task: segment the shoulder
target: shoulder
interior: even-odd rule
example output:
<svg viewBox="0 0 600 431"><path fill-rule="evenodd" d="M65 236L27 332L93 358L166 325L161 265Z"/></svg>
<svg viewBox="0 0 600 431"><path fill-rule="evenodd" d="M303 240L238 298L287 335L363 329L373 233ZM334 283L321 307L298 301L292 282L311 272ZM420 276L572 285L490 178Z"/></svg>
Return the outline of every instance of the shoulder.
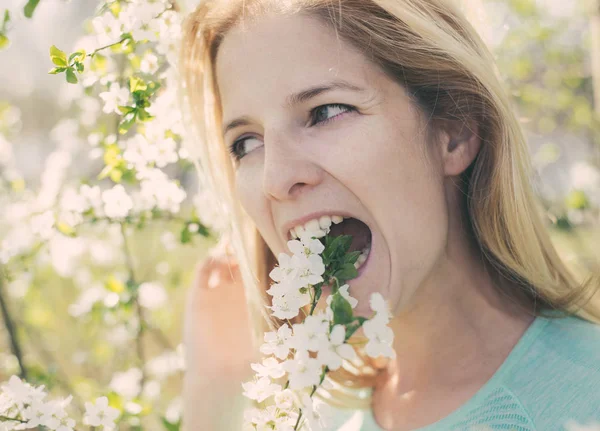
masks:
<svg viewBox="0 0 600 431"><path fill-rule="evenodd" d="M600 325L575 317L563 317L541 318L541 328L538 335L521 358L507 378L506 386L516 396L539 430L563 430L566 422L573 420L583 423L594 420L600 423Z"/></svg>
<svg viewBox="0 0 600 431"><path fill-rule="evenodd" d="M546 320L539 336L532 345L532 351L529 360L539 362L541 355L553 365L557 371L562 370L566 376L574 377L577 372L585 373L591 376L600 378L600 325L596 324L575 316L559 318L540 318Z"/></svg>

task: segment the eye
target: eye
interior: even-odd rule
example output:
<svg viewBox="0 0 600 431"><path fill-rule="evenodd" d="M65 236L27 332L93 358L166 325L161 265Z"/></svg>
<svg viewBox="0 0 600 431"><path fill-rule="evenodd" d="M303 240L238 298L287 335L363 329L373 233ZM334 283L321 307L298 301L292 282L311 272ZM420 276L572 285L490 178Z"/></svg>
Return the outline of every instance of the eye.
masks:
<svg viewBox="0 0 600 431"><path fill-rule="evenodd" d="M311 122L311 126L318 125L322 125L334 120L345 113L356 111L356 108L349 105L341 104L327 104L316 107L310 111ZM259 146L260 144L245 146L246 142L254 140L259 141L256 137L249 136L237 140L230 145L229 150L230 154L234 157L236 161L239 161L248 153Z"/></svg>
<svg viewBox="0 0 600 431"><path fill-rule="evenodd" d="M258 141L258 138L252 136L248 136L237 140L229 146L229 151L236 161L240 160L248 153L259 146L261 145L259 144L245 146L244 145L247 141L251 141L253 140Z"/></svg>
<svg viewBox="0 0 600 431"><path fill-rule="evenodd" d="M315 124L324 124L329 122L343 114L347 112L351 112L357 110L353 107L348 105L342 104L327 104L314 108L311 112L311 117L316 119ZM327 112L330 114L336 114L330 118L327 114L319 115L319 114Z"/></svg>

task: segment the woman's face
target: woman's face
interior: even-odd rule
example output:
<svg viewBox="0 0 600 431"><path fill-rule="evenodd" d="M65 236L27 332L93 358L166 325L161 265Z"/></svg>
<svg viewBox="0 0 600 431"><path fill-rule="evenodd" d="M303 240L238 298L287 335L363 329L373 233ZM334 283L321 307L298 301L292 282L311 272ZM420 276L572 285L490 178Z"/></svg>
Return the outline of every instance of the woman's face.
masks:
<svg viewBox="0 0 600 431"><path fill-rule="evenodd" d="M237 154L241 157L236 164L236 191L243 206L274 253L287 252L288 228L323 215L349 216L364 222L371 230L371 250L358 278L350 281L350 293L359 300L359 313L369 313L368 298L372 292L380 292L390 300L394 310L409 301L418 287L427 279L444 250L448 229L448 218L441 158L434 146L428 149L424 132L424 122L402 87L388 77L362 54L336 37L335 33L313 18L297 15L264 17L242 30L236 27L226 35L217 56L216 75L222 102L224 127L240 117L245 120L224 133L225 143L229 146L236 142ZM314 88L321 88L299 98L291 96Z"/></svg>

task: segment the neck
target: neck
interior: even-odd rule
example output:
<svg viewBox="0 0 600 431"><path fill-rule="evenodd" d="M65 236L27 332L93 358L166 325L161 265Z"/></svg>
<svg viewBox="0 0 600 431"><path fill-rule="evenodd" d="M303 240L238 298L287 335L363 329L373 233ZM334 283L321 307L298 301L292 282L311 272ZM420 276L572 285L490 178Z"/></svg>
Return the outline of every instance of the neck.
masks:
<svg viewBox="0 0 600 431"><path fill-rule="evenodd" d="M447 253L436 268L439 268L420 287L412 301L397 314L391 324L395 334L394 347L398 357L389 364L384 384L393 386L387 389L398 395L416 391L424 393L474 384L479 380L486 381L501 364L533 320L532 313L501 292L498 287L509 287L496 285L481 259L472 249L465 247L463 252L456 250Z"/></svg>

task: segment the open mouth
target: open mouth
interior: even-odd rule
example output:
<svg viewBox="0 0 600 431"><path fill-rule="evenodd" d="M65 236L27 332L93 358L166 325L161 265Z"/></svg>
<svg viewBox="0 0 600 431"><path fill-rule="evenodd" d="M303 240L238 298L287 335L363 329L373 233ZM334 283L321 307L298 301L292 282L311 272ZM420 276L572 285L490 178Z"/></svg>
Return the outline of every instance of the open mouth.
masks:
<svg viewBox="0 0 600 431"><path fill-rule="evenodd" d="M372 233L368 225L356 218L348 216L332 215L325 215L310 220L304 224L295 226L288 231L288 240L296 239L309 231L312 237L321 238L327 235L333 237L341 235L350 235L352 239L349 252L360 251L361 253L354 265L357 268L359 276L362 273L370 255L372 247Z"/></svg>
<svg viewBox="0 0 600 431"><path fill-rule="evenodd" d="M354 266L358 269L364 266L370 254L372 241L372 233L368 226L363 222L355 218L345 216L342 222L331 226L329 233L330 236L348 235L352 235L352 241L348 252L361 251L360 255Z"/></svg>

